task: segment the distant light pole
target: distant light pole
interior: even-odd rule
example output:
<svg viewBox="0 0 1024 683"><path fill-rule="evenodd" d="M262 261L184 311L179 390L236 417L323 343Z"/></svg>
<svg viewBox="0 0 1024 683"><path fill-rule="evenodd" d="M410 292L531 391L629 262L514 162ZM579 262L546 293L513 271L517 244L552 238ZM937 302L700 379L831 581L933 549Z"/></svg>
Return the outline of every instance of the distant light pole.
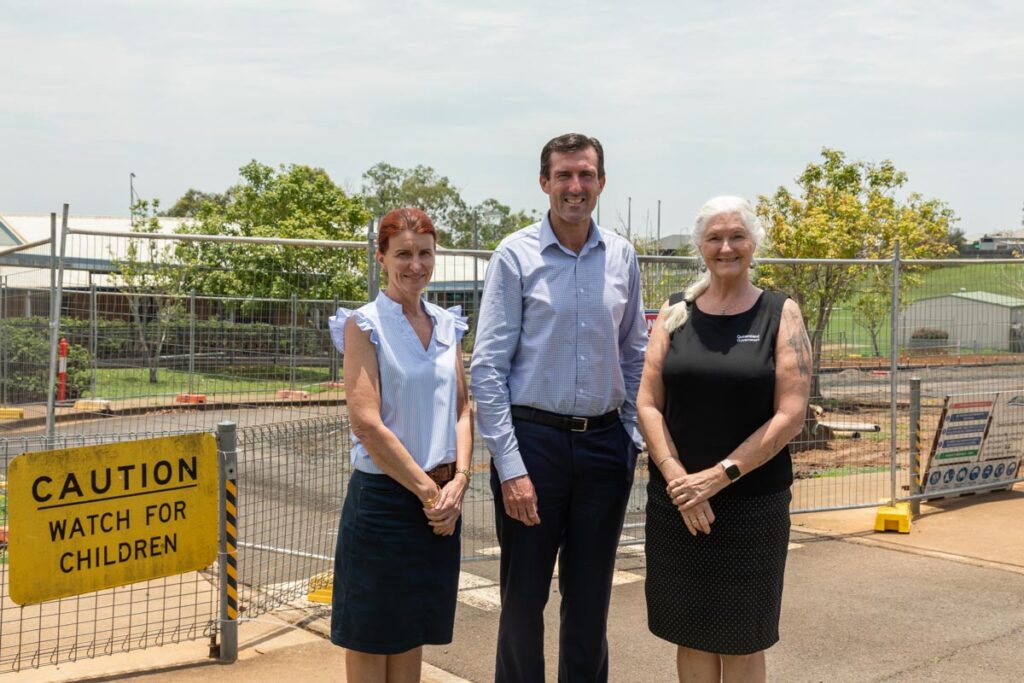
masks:
<svg viewBox="0 0 1024 683"><path fill-rule="evenodd" d="M473 309L472 314L474 325L478 317L480 296L480 292L478 270L478 257L475 253L472 258L473 260L473 279L474 283L473 292ZM479 219L478 212L474 210L472 215L473 217L473 242L472 246L474 251L479 250Z"/></svg>
<svg viewBox="0 0 1024 683"><path fill-rule="evenodd" d="M632 196L628 197L627 220L627 239L631 242L631 205L632 201L631 197Z"/></svg>
<svg viewBox="0 0 1024 683"><path fill-rule="evenodd" d="M133 230L134 228L134 207L136 200L136 196L134 188L134 180L135 176L134 172L130 172L130 200L129 204L130 216L130 224Z"/></svg>
<svg viewBox="0 0 1024 683"><path fill-rule="evenodd" d="M661 227L661 201L660 198L657 202L657 238L658 248L660 251Z"/></svg>

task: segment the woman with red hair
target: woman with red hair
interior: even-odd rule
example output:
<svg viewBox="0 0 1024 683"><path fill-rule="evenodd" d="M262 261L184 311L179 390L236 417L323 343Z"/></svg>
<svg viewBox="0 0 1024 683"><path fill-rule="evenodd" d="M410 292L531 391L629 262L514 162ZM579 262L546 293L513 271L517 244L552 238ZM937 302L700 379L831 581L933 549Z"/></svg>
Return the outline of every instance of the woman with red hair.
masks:
<svg viewBox="0 0 1024 683"><path fill-rule="evenodd" d="M386 288L370 303L354 311L341 308L329 322L334 343L344 355L344 379L353 446L351 452L353 470L341 516L336 554L332 612L332 642L346 648L346 667L348 682L419 682L423 644L444 644L452 641L460 555L461 505L471 477L472 424L459 341L467 328L464 318L429 303L422 296L434 268L436 232L428 216L418 209L406 208L389 212L380 223L376 257L387 277Z"/></svg>

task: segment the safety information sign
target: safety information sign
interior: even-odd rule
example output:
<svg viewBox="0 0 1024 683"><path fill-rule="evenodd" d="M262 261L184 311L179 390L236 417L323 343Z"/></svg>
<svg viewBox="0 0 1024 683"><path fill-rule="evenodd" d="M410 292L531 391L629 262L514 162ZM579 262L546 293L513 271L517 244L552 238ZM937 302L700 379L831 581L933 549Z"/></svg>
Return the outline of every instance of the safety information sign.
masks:
<svg viewBox="0 0 1024 683"><path fill-rule="evenodd" d="M12 460L8 467L9 549L9 595L16 604L28 604L208 567L216 558L218 527L218 484L216 439L211 433L178 436L24 454Z"/></svg>
<svg viewBox="0 0 1024 683"><path fill-rule="evenodd" d="M947 397L928 462L922 477L922 492L929 493L962 488L994 486L1017 478L1021 460L1024 455L1024 395L1015 391L964 396Z"/></svg>

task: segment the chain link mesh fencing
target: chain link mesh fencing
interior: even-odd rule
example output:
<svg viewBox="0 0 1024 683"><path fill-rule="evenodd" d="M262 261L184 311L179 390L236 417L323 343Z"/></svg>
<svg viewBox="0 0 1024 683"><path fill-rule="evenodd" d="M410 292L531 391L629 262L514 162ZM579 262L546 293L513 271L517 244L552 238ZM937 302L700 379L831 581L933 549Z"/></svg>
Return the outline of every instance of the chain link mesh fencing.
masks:
<svg viewBox="0 0 1024 683"><path fill-rule="evenodd" d="M212 430L223 420L238 424L239 579L241 618L252 618L305 595L313 578L331 572L340 509L350 471L341 359L331 343L326 320L340 306L356 308L372 294L377 274L364 245L209 244L135 236L78 233L68 235L59 315L54 315L49 250L42 246L0 263L0 406L22 409L22 417L0 421L1 476L12 458L30 450ZM757 284L786 291L801 303L814 347L814 393L803 432L792 444L795 471L794 512L869 506L910 495L909 377L922 379L921 432L934 434L947 396L1024 391L1024 261L844 262L766 259L752 273ZM0 672L216 635L216 571L208 570L27 607L15 606L7 597L6 553L0 550ZM459 306L473 329L487 265L488 252L439 252L427 298L442 306ZM463 560L484 560L496 557L488 457L477 437L472 483L464 501ZM694 258L641 256L643 299L650 311L697 276ZM642 545L648 462L641 456L626 517L623 546ZM53 323L68 344L63 400L47 415L48 385L59 368L49 362ZM0 528L5 525L6 498L0 499ZM472 331L464 341L467 360L474 344Z"/></svg>

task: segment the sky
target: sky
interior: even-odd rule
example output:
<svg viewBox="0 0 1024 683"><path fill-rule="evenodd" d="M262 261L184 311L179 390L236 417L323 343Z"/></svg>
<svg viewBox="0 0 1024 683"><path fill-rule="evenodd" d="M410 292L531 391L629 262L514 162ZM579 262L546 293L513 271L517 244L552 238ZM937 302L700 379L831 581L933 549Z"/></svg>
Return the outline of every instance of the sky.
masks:
<svg viewBox="0 0 1024 683"><path fill-rule="evenodd" d="M491 196L516 209L545 210L548 201L538 186L539 150L552 136L571 131L597 136L605 147L607 176L600 217L604 226L640 234L656 234L661 200L661 235L688 232L696 211L711 195L738 194L754 199L794 180L827 146L864 161L890 160L910 177L906 189L948 202L968 235L1022 228L1024 196L1024 3L1017 1L743 1L559 2L464 0L303 0L5 1L0 18L0 214L47 213L68 202L73 215L127 215L131 172L139 195L168 206L188 188L221 192L238 180L238 168L252 159L268 164L306 164L323 168L346 189L359 191L363 172L380 161L403 167L426 164L449 178L471 204Z"/></svg>

